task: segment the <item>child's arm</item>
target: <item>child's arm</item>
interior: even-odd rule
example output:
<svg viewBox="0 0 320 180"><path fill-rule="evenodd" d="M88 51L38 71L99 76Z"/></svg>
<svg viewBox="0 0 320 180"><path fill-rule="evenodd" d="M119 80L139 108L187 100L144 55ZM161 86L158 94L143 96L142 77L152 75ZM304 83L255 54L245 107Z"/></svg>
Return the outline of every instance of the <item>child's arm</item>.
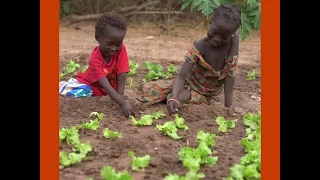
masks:
<svg viewBox="0 0 320 180"><path fill-rule="evenodd" d="M104 77L105 78L102 78L98 81L101 87L103 87L108 94L111 98L113 100L122 107L123 112L125 116L135 115L135 113L128 101L127 101L119 94L114 89L110 84L108 79Z"/></svg>
<svg viewBox="0 0 320 180"><path fill-rule="evenodd" d="M97 82L100 84L100 85L106 92L111 98L113 100L118 104L121 106L123 106L125 104L125 100L121 97L122 96L118 94L111 85L109 81L106 77L102 78Z"/></svg>
<svg viewBox="0 0 320 180"><path fill-rule="evenodd" d="M127 73L121 73L123 74L119 74L117 77L118 88L117 93L121 95L124 95L124 90L126 81Z"/></svg>
<svg viewBox="0 0 320 180"><path fill-rule="evenodd" d="M188 75L191 72L192 68L192 64L187 62L185 62L182 66L182 67L178 74L174 80L173 86L172 89L172 94L171 98L176 99L178 98L178 94L179 94Z"/></svg>
<svg viewBox="0 0 320 180"><path fill-rule="evenodd" d="M225 79L224 84L225 100L225 107L230 107L232 106L233 98L233 91L234 81L234 77L228 76Z"/></svg>
<svg viewBox="0 0 320 180"><path fill-rule="evenodd" d="M224 81L224 85L225 101L225 107L231 107L233 103L233 96L234 82L235 78L231 76L227 75ZM232 56L236 56L238 55L239 47L239 36L237 32L232 39L231 44L231 45L229 53L229 57Z"/></svg>

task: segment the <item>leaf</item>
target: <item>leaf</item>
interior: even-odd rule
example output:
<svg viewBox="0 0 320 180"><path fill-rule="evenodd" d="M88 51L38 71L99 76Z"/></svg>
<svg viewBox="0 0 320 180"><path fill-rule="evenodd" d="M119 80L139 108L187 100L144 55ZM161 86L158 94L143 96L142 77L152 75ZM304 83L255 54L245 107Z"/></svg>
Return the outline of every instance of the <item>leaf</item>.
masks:
<svg viewBox="0 0 320 180"><path fill-rule="evenodd" d="M258 114L248 113L243 117L243 121L246 126L248 126L252 129L257 129L260 125L260 120L261 122L260 116L260 112L256 113Z"/></svg>
<svg viewBox="0 0 320 180"><path fill-rule="evenodd" d="M244 167L243 174L244 177L246 177L246 179L260 179L260 175L261 176L259 172L257 171L258 167L258 165L256 164L251 164L249 165Z"/></svg>
<svg viewBox="0 0 320 180"><path fill-rule="evenodd" d="M164 180L185 180L185 178L183 177L178 176L180 175L174 174L169 173L167 176L165 176Z"/></svg>
<svg viewBox="0 0 320 180"><path fill-rule="evenodd" d="M202 3L202 0L193 0L191 7L191 11L193 11L193 9L197 6Z"/></svg>
<svg viewBox="0 0 320 180"><path fill-rule="evenodd" d="M217 136L213 133L214 134L206 133L202 130L201 130L197 132L197 141L199 144L202 140L207 146L211 147L215 146L216 142L215 143L214 138Z"/></svg>
<svg viewBox="0 0 320 180"><path fill-rule="evenodd" d="M59 154L60 160L60 164L64 165L62 166L67 166L71 165L71 161L68 159L68 156L67 152L60 152L60 156Z"/></svg>
<svg viewBox="0 0 320 180"><path fill-rule="evenodd" d="M221 3L221 0L214 0L214 4L215 3L217 7L219 7Z"/></svg>
<svg viewBox="0 0 320 180"><path fill-rule="evenodd" d="M64 13L69 14L69 13L71 9L71 5L69 3L65 2L64 2L62 6L63 10Z"/></svg>
<svg viewBox="0 0 320 180"><path fill-rule="evenodd" d="M241 145L245 147L245 151L248 152L254 150L256 150L261 148L261 144L260 139L256 139L255 141L250 141L246 138L245 138L241 140L240 143Z"/></svg>
<svg viewBox="0 0 320 180"><path fill-rule="evenodd" d="M95 131L99 128L99 120L97 119L93 120L90 120L90 122L86 122L81 125L80 128L87 129L89 129Z"/></svg>
<svg viewBox="0 0 320 180"><path fill-rule="evenodd" d="M129 116L133 124L133 125L138 126L148 126L152 125L153 121L153 117L155 116L151 115L144 115L142 116L141 117L139 121L137 121L133 116Z"/></svg>
<svg viewBox="0 0 320 180"><path fill-rule="evenodd" d="M247 77L248 80L252 80L256 78L259 74L260 73L256 70L252 70L254 71L248 72Z"/></svg>
<svg viewBox="0 0 320 180"><path fill-rule="evenodd" d="M87 65L85 66L81 69L81 72L85 72L88 68L90 66Z"/></svg>
<svg viewBox="0 0 320 180"><path fill-rule="evenodd" d="M131 168L132 170L137 171L144 171L144 167L145 169L149 164L149 163L151 156L148 154L142 157L136 157L134 152L133 151L129 151L128 154L132 159L131 160L131 164L130 162Z"/></svg>
<svg viewBox="0 0 320 180"><path fill-rule="evenodd" d="M176 126L180 129L187 130L189 129L188 126L187 127L184 123L184 118L178 116L180 115L176 114L175 115L175 122Z"/></svg>
<svg viewBox="0 0 320 180"><path fill-rule="evenodd" d="M247 0L247 4L249 5L253 5L257 3L257 0Z"/></svg>
<svg viewBox="0 0 320 180"><path fill-rule="evenodd" d="M160 124L156 125L156 126L160 132L176 140L178 139L182 139L181 138L177 133L177 129L178 130L174 121L169 121L167 122L163 125L158 125Z"/></svg>
<svg viewBox="0 0 320 180"><path fill-rule="evenodd" d="M213 166L211 165L215 165L218 160L218 157L208 157L207 160L207 164Z"/></svg>
<svg viewBox="0 0 320 180"><path fill-rule="evenodd" d="M169 64L171 65L167 68L168 72L173 73L177 72L177 69L173 64Z"/></svg>
<svg viewBox="0 0 320 180"><path fill-rule="evenodd" d="M235 180L231 177L226 177L228 178L223 178L223 180Z"/></svg>
<svg viewBox="0 0 320 180"><path fill-rule="evenodd" d="M237 119L233 120L225 120L225 118L220 116L216 118L216 121L218 125L219 125L218 130L223 133L227 132L228 129L236 127L235 126L236 121L237 123Z"/></svg>
<svg viewBox="0 0 320 180"><path fill-rule="evenodd" d="M196 171L190 170L186 173L185 178L185 180L198 180L203 178L206 176L202 173L197 173Z"/></svg>
<svg viewBox="0 0 320 180"><path fill-rule="evenodd" d="M242 41L246 39L246 38L249 33L249 31L243 28L241 28L239 32L240 37Z"/></svg>
<svg viewBox="0 0 320 180"><path fill-rule="evenodd" d="M78 144L75 145L76 149L76 151L78 151L83 154L86 154L92 151L92 147L90 142L88 140L86 143L82 143Z"/></svg>
<svg viewBox="0 0 320 180"><path fill-rule="evenodd" d="M59 130L59 135L60 141L66 140L67 144L69 145L73 144L71 145L79 144L80 142L80 138L77 127L74 127L70 128L63 128Z"/></svg>
<svg viewBox="0 0 320 180"><path fill-rule="evenodd" d="M66 74L62 72L59 74L60 79L61 78L64 77Z"/></svg>
<svg viewBox="0 0 320 180"><path fill-rule="evenodd" d="M194 0L183 0L183 4L181 8L181 10L183 10L190 5L193 1Z"/></svg>
<svg viewBox="0 0 320 180"><path fill-rule="evenodd" d="M145 67L150 71L152 68L153 67L153 63L150 61L145 61L144 64Z"/></svg>
<svg viewBox="0 0 320 180"><path fill-rule="evenodd" d="M214 1L210 0L202 0L202 3L199 5L198 10L199 11L201 10L204 15L206 15L206 17L208 17L213 13L213 9L217 8L217 6Z"/></svg>
<svg viewBox="0 0 320 180"><path fill-rule="evenodd" d="M243 165L258 164L260 164L261 158L260 160L261 154L260 149L256 150L253 150L249 152L240 159L240 163Z"/></svg>
<svg viewBox="0 0 320 180"><path fill-rule="evenodd" d="M235 165L232 167L231 167L230 171L231 169L231 177L235 178L236 179L244 179L243 176L244 166L242 165L237 164Z"/></svg>
<svg viewBox="0 0 320 180"><path fill-rule="evenodd" d="M112 131L108 128L105 128L103 132L103 136L106 138L113 138L117 137L118 138L122 138L122 133L116 131Z"/></svg>
<svg viewBox="0 0 320 180"><path fill-rule="evenodd" d="M77 154L77 153L72 152L68 154L67 152L60 152L59 156L60 160L60 164L65 167L75 164L79 163L83 159L87 156L86 155L82 153Z"/></svg>
<svg viewBox="0 0 320 180"><path fill-rule="evenodd" d="M99 114L98 112L92 112L91 114L90 112L89 118L91 118L91 116L96 115L100 121L103 120L103 119L105 115L102 113Z"/></svg>
<svg viewBox="0 0 320 180"><path fill-rule="evenodd" d="M203 141L201 141L198 146L195 150L195 153L200 156L201 160L201 162L199 163L203 164L207 164L207 161L208 155L212 154L212 150L207 146L206 145Z"/></svg>
<svg viewBox="0 0 320 180"><path fill-rule="evenodd" d="M135 63L135 62L131 60L129 61L130 73L129 71L128 75L132 75L136 74L137 71L140 66L140 64L139 63Z"/></svg>
<svg viewBox="0 0 320 180"><path fill-rule="evenodd" d="M111 166L104 166L101 171L101 175L103 180L133 180L133 177L126 171L121 172L117 173Z"/></svg>
<svg viewBox="0 0 320 180"><path fill-rule="evenodd" d="M157 119L165 117L167 115L162 111L156 111L158 112L154 112L152 115L154 119Z"/></svg>
<svg viewBox="0 0 320 180"><path fill-rule="evenodd" d="M82 159L83 159L87 156L85 154L81 153L77 154L79 153L76 153L72 152L68 154L68 159L71 161L71 165L72 164L80 163Z"/></svg>

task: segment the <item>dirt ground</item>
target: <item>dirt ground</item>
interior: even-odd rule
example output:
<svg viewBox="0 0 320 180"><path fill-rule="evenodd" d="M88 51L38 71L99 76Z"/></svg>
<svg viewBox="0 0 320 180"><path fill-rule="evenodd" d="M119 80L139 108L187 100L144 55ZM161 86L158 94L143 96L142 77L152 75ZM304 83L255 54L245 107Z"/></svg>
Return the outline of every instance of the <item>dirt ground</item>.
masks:
<svg viewBox="0 0 320 180"><path fill-rule="evenodd" d="M179 131L182 140L174 140L159 133L155 126L145 127L133 127L130 120L122 116L119 106L106 97L96 97L76 99L60 97L60 128L73 126L89 120L88 115L94 111L106 114L105 120L100 122L100 128L95 132L88 130L80 130L80 137L83 142L89 140L94 150L89 156L87 160L71 167L60 170L60 180L85 180L91 177L96 180L101 179L100 172L103 166L110 165L118 171L126 170L137 180L161 180L169 173L176 173L183 176L186 170L178 160L178 152L182 146L186 146L188 140L190 146L196 147L195 139L197 131L202 130L218 135L214 150L219 159L216 165L212 167L208 166L201 167L200 171L205 174L205 180L220 180L229 175L229 170L244 154L244 148L238 143L245 135L245 127L241 121L244 114L249 112L254 113L260 110L260 78L251 81L247 80L247 73L254 69L260 69L260 34L256 31L252 36L240 44L240 54L238 74L236 78L234 96L236 110L235 117L228 117L223 108L223 97L212 99L212 105L193 105L181 111L181 116L185 119L185 123L189 128L187 132ZM128 54L130 59L142 64L146 59L166 66L172 63L179 67L183 62L183 57L194 41L205 36L207 31L200 29L196 29L188 27L178 27L173 30L170 37L165 35L160 28L149 24L142 25L130 25L124 42L127 47ZM86 65L90 53L97 44L94 38L93 23L85 23L60 28L60 72L69 59L73 59L82 66ZM133 172L130 168L130 157L127 155L128 151L135 151L137 156L151 155L150 165L142 172ZM234 129L230 129L226 134L219 133L215 120L217 116L223 116L227 119L239 119ZM112 130L122 132L124 138L112 140L106 139L102 136L102 130L107 127ZM150 113L160 110L166 111L166 107L163 103L140 110L138 104L133 106L139 113L138 117L146 113ZM140 82L145 72L141 68L137 75L132 77L135 81ZM126 94L132 98L137 89L127 86ZM158 123L162 124L166 121L173 120L173 117L166 117L153 124ZM61 144L60 151L69 149L65 144ZM153 36L153 39L145 39L149 36ZM134 99L130 100L135 103Z"/></svg>

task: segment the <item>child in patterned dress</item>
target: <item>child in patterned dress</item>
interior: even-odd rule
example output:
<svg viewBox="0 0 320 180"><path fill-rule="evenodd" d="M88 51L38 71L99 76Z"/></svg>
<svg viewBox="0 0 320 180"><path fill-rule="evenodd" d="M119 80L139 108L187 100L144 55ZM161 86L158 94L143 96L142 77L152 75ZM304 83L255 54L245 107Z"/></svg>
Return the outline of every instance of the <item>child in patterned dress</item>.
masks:
<svg viewBox="0 0 320 180"><path fill-rule="evenodd" d="M192 47L184 57L185 61L175 79L171 82L163 80L145 83L141 86L142 94L138 99L143 102L146 102L152 104L165 100L167 101L167 109L169 114L173 114L177 112L179 107L187 105L191 103L200 104L210 104L210 97L215 96L224 95L225 99L224 105L229 115L233 113L232 109L233 99L233 90L239 54L238 55L239 45L239 36L237 32L238 29L241 25L241 13L240 9L233 5L221 5L216 10L211 20L207 35L207 36L193 43Z"/></svg>

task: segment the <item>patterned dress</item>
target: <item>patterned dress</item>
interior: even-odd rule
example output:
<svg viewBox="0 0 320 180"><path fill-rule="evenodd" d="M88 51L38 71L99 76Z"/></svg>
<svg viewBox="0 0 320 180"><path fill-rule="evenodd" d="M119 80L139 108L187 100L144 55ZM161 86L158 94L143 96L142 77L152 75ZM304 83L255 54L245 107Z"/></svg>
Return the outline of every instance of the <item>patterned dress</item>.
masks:
<svg viewBox="0 0 320 180"><path fill-rule="evenodd" d="M223 90L224 79L228 76L235 77L236 73L237 65L239 56L231 56L225 58L225 65L223 69L219 71L217 71L210 66L203 58L200 54L196 47L193 45L192 47L185 56L185 62L193 64L192 71L186 79L185 83L188 87L191 93L191 99L187 102L181 105L186 107L189 103L200 104L210 104L210 98L213 96L217 96L222 94ZM167 96L172 90L173 80L158 80L145 83L140 88L141 92L143 92L139 94L138 100L147 104L154 104L165 100Z"/></svg>

